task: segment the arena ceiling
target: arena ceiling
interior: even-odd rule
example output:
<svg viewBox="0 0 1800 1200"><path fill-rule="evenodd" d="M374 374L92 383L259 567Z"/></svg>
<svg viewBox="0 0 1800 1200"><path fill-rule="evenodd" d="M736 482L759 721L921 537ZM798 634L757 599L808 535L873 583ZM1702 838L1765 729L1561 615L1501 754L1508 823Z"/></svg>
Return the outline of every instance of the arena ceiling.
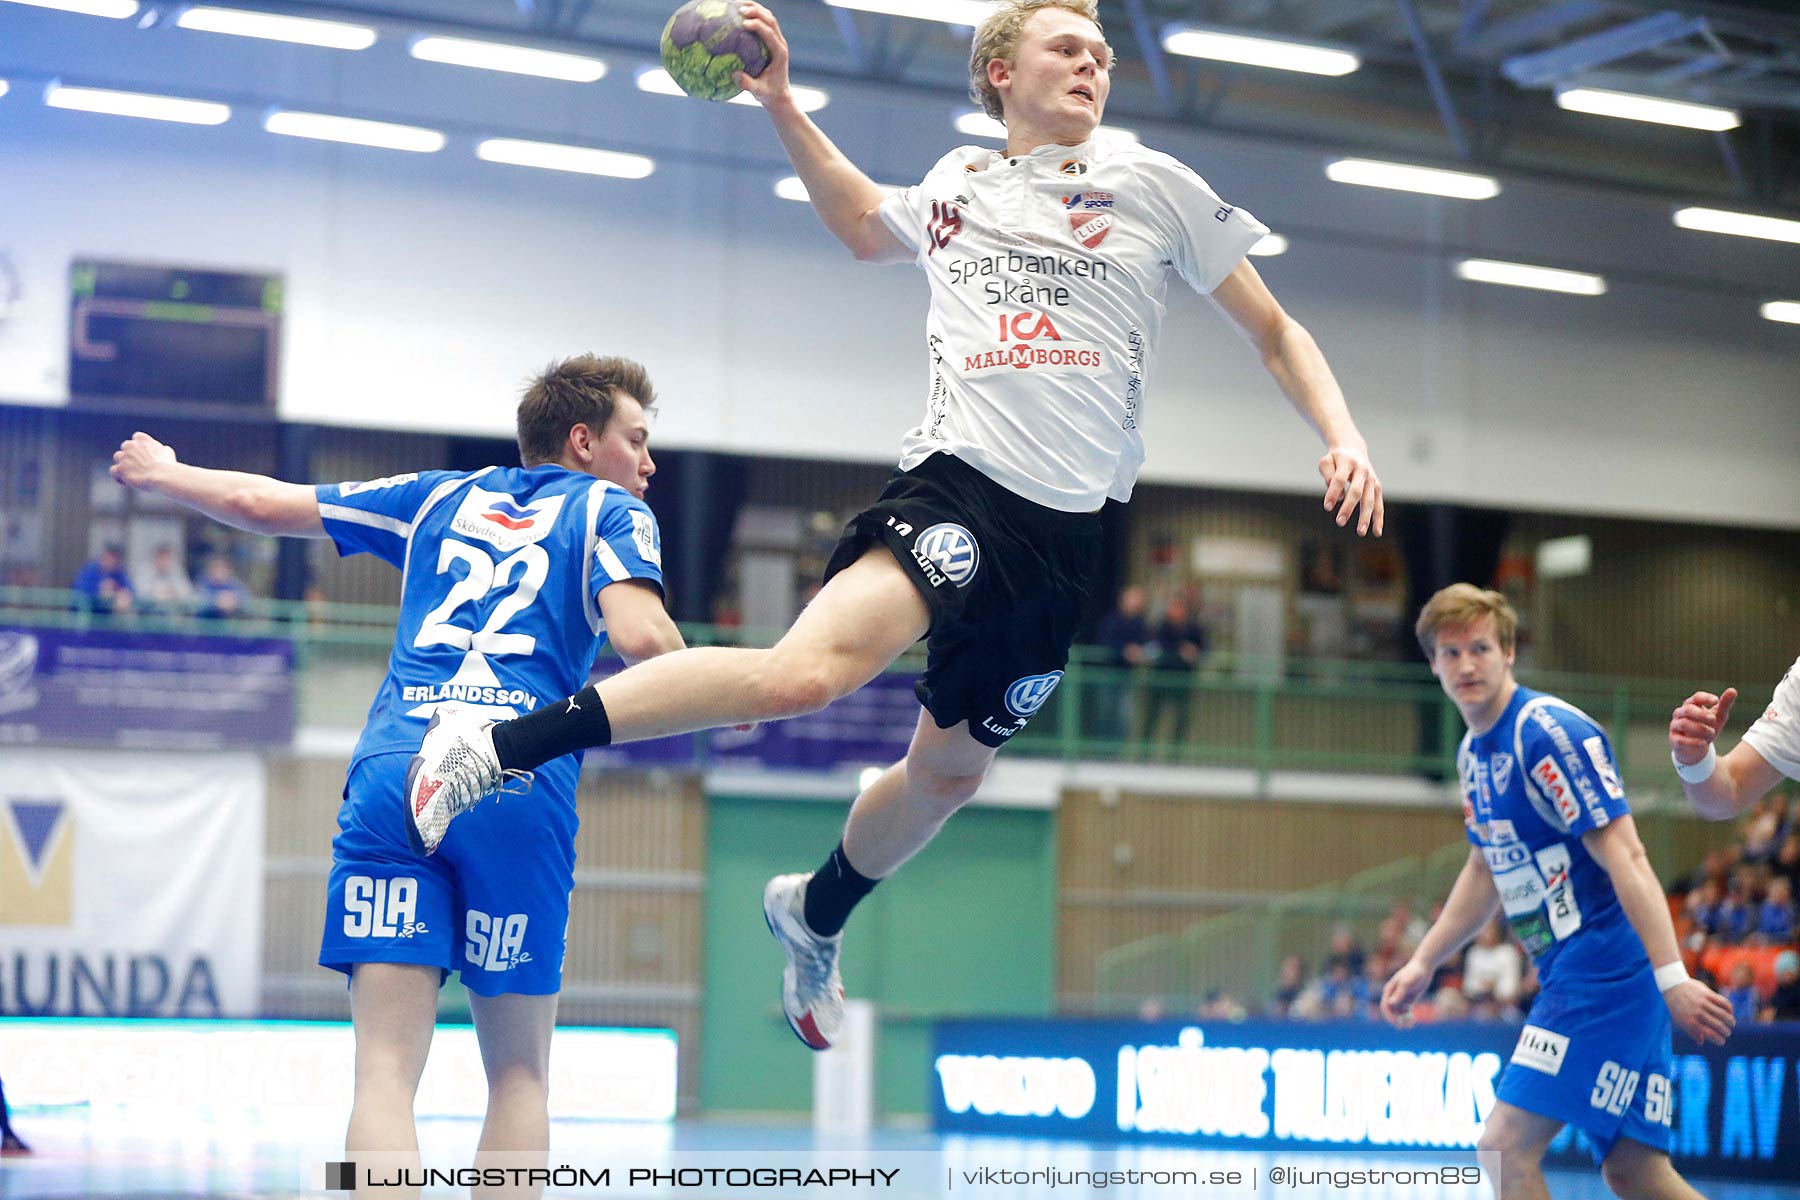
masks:
<svg viewBox="0 0 1800 1200"><path fill-rule="evenodd" d="M1119 57L1108 123L1145 126L1152 140L1159 121L1454 166L1460 164L1731 200L1750 209L1800 211L1800 4L1793 0L1708 0L1665 4L1650 0L1101 0L1102 18ZM330 4L253 0L243 5L307 15L355 17L398 32L439 31L525 39L549 47L654 56L662 27L677 0L336 0ZM956 96L965 90L968 30L936 22L834 7L821 0L773 0L795 52L795 79L825 85L854 80ZM1328 44L1356 52L1363 65L1348 75L1326 77L1178 56L1162 49L1162 33L1181 25ZM1733 108L1742 124L1727 132L1698 131L1564 110L1556 102L1557 91L1577 85Z"/></svg>

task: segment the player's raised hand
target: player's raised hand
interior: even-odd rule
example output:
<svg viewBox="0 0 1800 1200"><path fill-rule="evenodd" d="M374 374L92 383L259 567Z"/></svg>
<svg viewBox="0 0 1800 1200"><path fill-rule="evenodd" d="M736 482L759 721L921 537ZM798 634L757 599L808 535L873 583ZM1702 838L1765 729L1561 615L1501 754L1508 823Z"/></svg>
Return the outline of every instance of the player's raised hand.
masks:
<svg viewBox="0 0 1800 1200"><path fill-rule="evenodd" d="M1358 535L1382 536L1384 525L1384 504L1382 486L1364 445L1332 445L1318 462L1318 469L1326 484L1323 506L1328 511L1336 510L1336 524L1344 527L1355 515Z"/></svg>
<svg viewBox="0 0 1800 1200"><path fill-rule="evenodd" d="M1730 1001L1698 980L1688 979L1671 988L1663 994L1675 1024L1700 1044L1724 1044L1732 1031L1735 1019Z"/></svg>
<svg viewBox="0 0 1800 1200"><path fill-rule="evenodd" d="M1722 731L1738 694L1736 688L1728 688L1721 696L1705 692L1695 692L1674 711L1669 728L1670 747L1676 759L1685 765L1698 763Z"/></svg>
<svg viewBox="0 0 1800 1200"><path fill-rule="evenodd" d="M113 464L109 470L113 478L122 484L138 490L152 486L158 468L177 462L175 451L140 430L124 442L113 456Z"/></svg>
<svg viewBox="0 0 1800 1200"><path fill-rule="evenodd" d="M1409 960L1385 984L1381 998L1381 1012L1388 1023L1405 1029L1413 1024L1412 1006L1423 994L1430 980L1430 972L1415 962Z"/></svg>
<svg viewBox="0 0 1800 1200"><path fill-rule="evenodd" d="M752 76L739 71L734 78L737 84L766 107L786 99L792 94L789 76L790 54L788 45L776 19L769 9L753 0L743 0L739 7L744 27L762 40L770 55L770 61L760 75Z"/></svg>

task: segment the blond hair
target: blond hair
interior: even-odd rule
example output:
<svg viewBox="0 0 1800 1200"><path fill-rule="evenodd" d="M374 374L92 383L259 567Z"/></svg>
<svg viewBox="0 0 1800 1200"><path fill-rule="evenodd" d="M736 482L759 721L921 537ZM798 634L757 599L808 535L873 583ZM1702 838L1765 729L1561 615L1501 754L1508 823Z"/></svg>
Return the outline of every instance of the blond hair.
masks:
<svg viewBox="0 0 1800 1200"><path fill-rule="evenodd" d="M970 97L994 120L1004 119L1000 93L988 76L988 63L997 60L1010 62L1016 55L1026 21L1036 12L1047 9L1063 9L1099 24L1098 0L1004 0L981 22L972 41L970 63Z"/></svg>
<svg viewBox="0 0 1800 1200"><path fill-rule="evenodd" d="M1428 659L1434 656L1436 635L1441 628L1466 628L1486 617L1493 617L1496 636L1502 650L1511 653L1515 644L1517 628L1517 613L1503 594L1458 582L1435 593L1423 608L1415 626L1415 636Z"/></svg>

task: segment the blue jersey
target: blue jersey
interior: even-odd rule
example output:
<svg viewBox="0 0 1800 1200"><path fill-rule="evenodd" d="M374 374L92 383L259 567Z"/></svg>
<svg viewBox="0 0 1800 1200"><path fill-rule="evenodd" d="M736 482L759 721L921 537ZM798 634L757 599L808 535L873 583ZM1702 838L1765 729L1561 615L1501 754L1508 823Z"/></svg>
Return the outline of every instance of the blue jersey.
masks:
<svg viewBox="0 0 1800 1200"><path fill-rule="evenodd" d="M1630 812L1606 735L1586 714L1556 697L1519 687L1495 725L1483 734L1467 733L1457 753L1467 837L1483 854L1515 934L1535 962L1546 986L1553 975L1615 978L1649 970L1647 956L1620 905L1607 872L1589 854L1580 837Z"/></svg>
<svg viewBox="0 0 1800 1200"><path fill-rule="evenodd" d="M606 637L597 593L614 582L638 579L662 589L659 530L646 504L614 484L552 464L528 468L488 468L472 473L432 471L316 488L322 520L340 553L370 552L402 570L401 612L388 668L352 760L386 752L416 749L439 705L453 704L498 720L515 717L580 690ZM577 761L572 756L551 773L572 786Z"/></svg>

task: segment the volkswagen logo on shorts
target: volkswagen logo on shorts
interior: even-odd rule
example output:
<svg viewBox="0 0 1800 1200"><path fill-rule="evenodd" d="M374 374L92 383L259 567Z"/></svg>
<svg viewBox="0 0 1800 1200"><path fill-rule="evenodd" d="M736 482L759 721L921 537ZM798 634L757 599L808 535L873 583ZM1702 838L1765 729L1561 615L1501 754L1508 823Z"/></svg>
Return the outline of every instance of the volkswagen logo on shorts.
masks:
<svg viewBox="0 0 1800 1200"><path fill-rule="evenodd" d="M914 543L914 552L922 561L930 564L951 583L960 587L966 585L976 572L979 562L979 547L970 532L960 524L940 523L927 528Z"/></svg>
<svg viewBox="0 0 1800 1200"><path fill-rule="evenodd" d="M1016 716L1026 720L1038 712L1062 679L1064 672L1059 670L1053 672L1025 677L1013 683L1006 692L1005 701L1008 709Z"/></svg>

